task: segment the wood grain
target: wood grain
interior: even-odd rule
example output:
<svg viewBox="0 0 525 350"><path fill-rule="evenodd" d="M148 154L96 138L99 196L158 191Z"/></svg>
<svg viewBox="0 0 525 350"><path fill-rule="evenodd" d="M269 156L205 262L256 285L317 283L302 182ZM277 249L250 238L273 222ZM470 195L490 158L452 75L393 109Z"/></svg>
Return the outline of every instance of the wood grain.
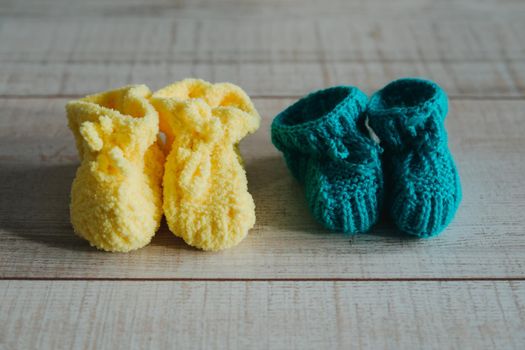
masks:
<svg viewBox="0 0 525 350"><path fill-rule="evenodd" d="M404 76L424 76L440 83L452 97L524 97L525 89L522 81L525 74L525 41L520 35L525 32L525 23L516 21L470 22L459 21L431 22L420 20L398 21L390 19L374 22L318 19L314 21L297 19L282 21L265 19L232 21L225 19L158 19L98 18L86 20L40 21L7 18L2 23L0 34L0 96L32 95L82 95L131 83L146 83L155 89L189 76L196 76L213 81L231 81L243 87L253 96L298 96L320 87L339 84L355 85L370 93L393 79Z"/></svg>
<svg viewBox="0 0 525 350"><path fill-rule="evenodd" d="M447 19L431 20L414 18L401 21L394 17L349 20L345 18L290 18L285 21L278 18L240 18L233 21L228 18L185 18L181 19L165 18L66 18L62 21L8 18L3 18L0 33L0 58L4 61L44 63L58 62L81 63L138 63L142 62L161 63L206 62L220 63L317 62L321 60L342 62L391 61L419 62L446 61L481 62L525 60L525 44L523 40L525 24L521 19L494 18L486 21L451 20Z"/></svg>
<svg viewBox="0 0 525 350"><path fill-rule="evenodd" d="M255 103L263 117L263 123L259 131L240 144L245 158L250 190L257 204L257 224L245 241L234 249L212 254L190 249L163 226L150 246L127 255L97 252L73 234L68 217L69 188L77 163L73 140L66 125L63 107L66 99L2 99L0 103L3 114L0 124L0 236L0 276L4 278L20 277L35 278L238 278L346 278L357 279L380 278L524 278L525 254L524 216L525 202L525 160L523 150L525 146L525 101L453 101L448 121L450 143L462 176L464 198L456 218L442 236L429 240L415 240L395 232L386 217L370 234L353 237L327 232L313 221L306 206L302 189L291 177L280 155L270 142L269 127L272 116L293 101L289 99L255 99Z"/></svg>
<svg viewBox="0 0 525 350"><path fill-rule="evenodd" d="M342 18L351 19L369 17L395 18L401 20L418 17L446 20L453 19L461 21L470 20L492 20L496 18L523 18L525 5L520 1L483 0L482 4L477 0L454 0L444 1L420 0L400 0L393 2L386 2L382 0L324 0L321 4L315 0L180 0L91 0L87 1L53 0L27 0L23 2L17 1L5 1L0 4L0 14L8 17L60 19L89 17L93 18L108 17L117 18L121 17L142 18L146 17L155 18L171 17L182 18L228 18L233 19L246 18L278 18L287 20L291 18Z"/></svg>
<svg viewBox="0 0 525 350"><path fill-rule="evenodd" d="M56 349L134 349L157 348L214 349L419 349L522 349L525 339L525 282L407 282L383 283L243 282L225 283L215 282L181 283L159 282L43 282L2 281L0 285L0 342L7 349L51 348Z"/></svg>
<svg viewBox="0 0 525 350"><path fill-rule="evenodd" d="M194 76L210 81L229 81L240 85L253 97L298 97L323 87L340 84L357 86L367 93L372 93L394 79L407 76L423 76L436 81L447 91L451 98L522 98L525 93L525 63L513 63L512 67L516 70L516 82L511 76L505 63L480 62L476 63L437 62L425 63L388 62L312 63L175 63L171 64L165 63L48 63L43 70L41 63L5 63L0 66L0 96L6 97L33 96L31 97L80 96L133 83L145 83L153 89L157 89L182 79Z"/></svg>
<svg viewBox="0 0 525 350"><path fill-rule="evenodd" d="M61 348L100 349L185 348L192 349L322 349L523 349L525 337L525 120L525 2L516 0L322 0L7 0L0 2L0 349ZM242 143L250 189L257 206L257 224L246 240L237 248L212 254L194 250L172 235L163 224L150 246L130 254L110 254L96 251L73 234L68 217L69 188L78 163L71 134L66 128L64 106L67 99L132 83L147 83L153 90L188 76L240 84L253 98L264 119L261 129ZM447 121L450 143L462 177L464 200L452 224L441 237L429 240L412 240L396 232L386 217L369 234L352 237L327 232L312 220L305 203L303 190L290 176L279 153L270 144L268 130L272 117L296 98L312 90L338 84L356 85L369 94L400 76L424 76L440 83L452 99L451 112Z"/></svg>

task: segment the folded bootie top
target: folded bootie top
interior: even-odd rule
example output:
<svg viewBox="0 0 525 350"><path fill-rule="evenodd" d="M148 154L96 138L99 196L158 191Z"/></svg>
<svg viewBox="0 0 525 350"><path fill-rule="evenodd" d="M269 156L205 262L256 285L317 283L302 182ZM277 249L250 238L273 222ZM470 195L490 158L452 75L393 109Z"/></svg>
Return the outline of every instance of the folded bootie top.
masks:
<svg viewBox="0 0 525 350"><path fill-rule="evenodd" d="M357 142L363 143L374 148L370 139L362 136L364 123L359 124L358 119L366 108L367 100L366 95L356 88L348 86L339 86L315 92L303 98L279 114L272 123L272 142L280 151L295 152L320 157L329 157L335 160L340 160L350 157L354 160L368 159L368 156L361 154L369 148L351 147Z"/></svg>
<svg viewBox="0 0 525 350"><path fill-rule="evenodd" d="M164 156L156 141L159 128L158 114L148 100L152 93L143 85L135 85L90 96L68 103L66 107L69 125L75 137L81 163L72 186L70 212L71 220L76 233L98 248L103 250L125 252L142 247L149 243L159 225L162 213L161 184Z"/></svg>
<svg viewBox="0 0 525 350"><path fill-rule="evenodd" d="M112 154L121 152L129 157L142 154L156 139L159 129L159 123L158 114L148 100L151 94L150 90L144 85L135 85L88 96L68 103L66 107L68 114L68 120L70 128L74 134L79 155L82 159L86 156L97 156L106 152Z"/></svg>
<svg viewBox="0 0 525 350"><path fill-rule="evenodd" d="M389 185L389 198L391 217L402 231L421 237L428 237L438 234L446 227L453 217L461 200L461 189L459 176L451 154L448 148L444 120L448 111L448 104L445 92L434 82L413 78L407 78L392 82L371 97L367 112L370 126L378 136L385 151L385 176Z"/></svg>
<svg viewBox="0 0 525 350"><path fill-rule="evenodd" d="M165 165L164 186L164 212L171 231L191 245L201 249L214 251L234 246L242 240L255 222L255 207L252 197L248 192L246 174L241 164L237 144L246 134L253 132L259 127L260 118L249 98L239 87L228 83L213 84L200 80L188 79L169 86L153 94L152 103L159 112L161 130L167 135L167 150L169 154Z"/></svg>
<svg viewBox="0 0 525 350"><path fill-rule="evenodd" d="M287 165L294 176L305 185L306 197L313 216L322 224L329 229L353 234L367 231L377 220L382 194L382 185L381 166L379 158L380 148L370 137L365 124L367 99L366 95L356 88L349 86L339 86L315 92L301 99L276 116L272 124L272 142L283 154Z"/></svg>
<svg viewBox="0 0 525 350"><path fill-rule="evenodd" d="M192 137L200 137L202 141L210 142L237 143L247 134L255 131L259 127L260 118L249 98L241 88L229 83L212 84L202 80L194 79L187 79L166 87L156 92L153 97L153 102L161 111L161 115L167 115L171 117L161 117L161 130L166 134L168 148L172 145L175 137L186 139L186 143L191 141ZM173 112L163 114L168 110Z"/></svg>
<svg viewBox="0 0 525 350"><path fill-rule="evenodd" d="M368 110L369 123L388 151L401 152L408 150L414 150L424 147L431 149L436 149L447 143L447 136L444 126L444 120L448 111L448 100L444 91L435 83L427 80L413 78L397 80L389 84L372 96L369 101Z"/></svg>

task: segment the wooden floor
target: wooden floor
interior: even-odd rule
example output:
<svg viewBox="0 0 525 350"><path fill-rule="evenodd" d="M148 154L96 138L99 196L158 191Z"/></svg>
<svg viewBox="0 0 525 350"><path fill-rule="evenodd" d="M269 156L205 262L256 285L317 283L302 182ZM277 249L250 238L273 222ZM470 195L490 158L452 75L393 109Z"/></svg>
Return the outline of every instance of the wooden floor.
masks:
<svg viewBox="0 0 525 350"><path fill-rule="evenodd" d="M399 0L282 0L88 0L0 0L0 349L158 349L525 349L525 1L514 0ZM68 215L69 190L78 162L72 137L67 127L63 105L71 98L132 83L145 83L154 90L187 76L214 81L231 81L243 87L252 97L264 120L261 129L242 143L250 189L257 206L257 225L241 246L219 253L206 253L189 248L163 226L149 246L127 255L98 252L73 234ZM369 94L396 77L423 76L437 81L450 94L451 108L447 122L450 144L462 176L464 199L455 220L439 238L415 241L396 232L386 217L370 234L351 237L325 231L310 218L301 187L291 178L279 153L271 146L268 129L273 116L304 93L335 84L357 85Z"/></svg>

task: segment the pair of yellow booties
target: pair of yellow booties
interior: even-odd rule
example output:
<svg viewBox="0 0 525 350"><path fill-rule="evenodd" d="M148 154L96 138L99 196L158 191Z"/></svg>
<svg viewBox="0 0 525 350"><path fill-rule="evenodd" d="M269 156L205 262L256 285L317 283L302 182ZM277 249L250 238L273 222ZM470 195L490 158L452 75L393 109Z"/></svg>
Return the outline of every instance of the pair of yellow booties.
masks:
<svg viewBox="0 0 525 350"><path fill-rule="evenodd" d="M148 244L158 229L164 212L170 230L189 244L200 249L214 251L234 246L242 240L255 223L255 205L248 191L246 176L238 150L238 143L244 136L257 130L260 124L260 117L246 93L239 87L229 83L212 84L201 80L187 79L164 88L152 94L146 85L135 85L93 95L68 103L66 108L70 127L75 137L81 163L77 171L71 192L70 216L75 232L96 247L105 251L126 252L140 248ZM159 135L159 131L165 134L164 141Z"/></svg>

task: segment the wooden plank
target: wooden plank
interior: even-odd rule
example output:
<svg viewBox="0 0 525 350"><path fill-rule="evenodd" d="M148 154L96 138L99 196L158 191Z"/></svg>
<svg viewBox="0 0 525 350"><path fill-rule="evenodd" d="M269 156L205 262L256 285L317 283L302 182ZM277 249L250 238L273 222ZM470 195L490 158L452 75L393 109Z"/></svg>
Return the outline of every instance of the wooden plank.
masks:
<svg viewBox="0 0 525 350"><path fill-rule="evenodd" d="M264 21L198 20L145 20L139 25L132 19L101 19L78 21L42 21L6 19L0 30L0 96L32 95L81 95L130 83L145 83L156 88L191 75L214 81L227 80L238 83L254 96L298 96L324 86L340 84L357 85L369 93L389 81L402 76L424 76L437 81L454 97L524 97L525 90L519 76L525 76L525 42L515 33L525 33L525 23L467 22L384 21L380 22L319 21L292 20L267 24L268 30L260 31ZM479 32L487 33L478 37Z"/></svg>
<svg viewBox="0 0 525 350"><path fill-rule="evenodd" d="M326 0L321 3L315 0L197 0L188 1L182 0L114 0L110 1L100 0L83 1L79 0L28 0L24 1L9 1L0 3L0 15L15 17L55 18L76 17L129 17L142 18L146 17L207 18L221 17L222 18L259 17L289 19L293 17L300 18L317 18L322 17L339 18L388 17L403 19L416 17L453 19L460 20L479 18L509 17L522 18L525 6L519 1L506 1L503 6L500 0L484 0L482 4L476 0L457 0L436 2L431 0L401 0L394 3L380 0L355 1L337 0Z"/></svg>
<svg viewBox="0 0 525 350"><path fill-rule="evenodd" d="M474 0L402 0L394 2L379 0L193 0L29 0L25 1L0 1L0 192L0 280L0 348L167 348L298 348L521 349L525 343L525 216L525 156L525 99L525 3L520 1ZM244 87L253 97L264 119L262 129L242 144L252 194L257 204L257 225L244 243L234 249L212 254L190 249L163 226L150 246L128 255L98 252L73 235L68 218L68 192L78 162L71 136L65 125L64 97L82 95L126 84L145 82L154 89L189 75L215 81L230 80ZM268 131L272 116L293 101L289 98L329 85L353 84L369 93L398 76L425 76L439 82L454 100L448 122L451 144L463 178L464 200L455 220L442 237L421 242L397 234L385 219L370 234L353 238L326 232L310 218L300 186L291 178L278 152L270 145ZM51 281L46 279L76 279L72 281Z"/></svg>
<svg viewBox="0 0 525 350"><path fill-rule="evenodd" d="M353 237L327 232L313 221L306 206L302 189L290 176L280 155L269 142L269 127L272 116L293 101L288 99L255 99L255 103L263 117L263 124L257 133L247 138L240 146L245 157L250 190L257 204L257 224L245 241L236 248L218 253L206 253L189 248L163 226L150 246L127 255L98 252L73 235L68 218L68 201L69 189L77 164L73 140L66 126L63 99L1 99L0 140L0 277L150 278L508 278L524 278L525 254L524 216L525 202L525 160L523 150L525 146L525 101L452 101L448 124L450 141L462 178L464 199L456 218L442 236L429 240L413 240L396 233L386 219L369 234Z"/></svg>
<svg viewBox="0 0 525 350"><path fill-rule="evenodd" d="M340 84L357 86L370 94L395 78L408 76L422 76L437 81L454 98L484 97L491 98L525 97L525 85L513 79L518 76L525 76L525 64L516 65L518 73L510 75L504 63L485 62L473 63L450 62L418 63L392 62L350 63L211 63L113 63L109 64L93 63L86 64L74 63L60 63L46 64L44 70L40 63L12 63L0 64L0 94L4 97L26 95L32 96L67 95L83 95L133 83L145 83L155 89L184 78L193 76L212 81L230 81L242 86L251 96L300 96L323 87Z"/></svg>
<svg viewBox="0 0 525 350"><path fill-rule="evenodd" d="M277 18L239 18L234 20L227 18L206 19L140 18L89 18L83 19L69 18L59 21L48 19L27 19L5 18L0 22L0 57L1 61L43 63L61 62L76 63L148 62L152 63L225 62L287 62L300 63L326 61L348 62L387 61L431 62L442 61L480 62L525 59L525 43L523 39L525 24L520 18L514 19L497 18L454 21L447 18L429 19L414 17L401 21L394 16L385 18L357 18L353 21L346 18L310 19L290 18L285 21Z"/></svg>
<svg viewBox="0 0 525 350"><path fill-rule="evenodd" d="M129 282L1 281L0 286L0 341L6 349L52 348L57 349L82 348L115 349L173 348L196 349L420 349L522 349L525 341L525 282L396 282L392 283L370 282L357 283L343 282L326 283L256 282Z"/></svg>

